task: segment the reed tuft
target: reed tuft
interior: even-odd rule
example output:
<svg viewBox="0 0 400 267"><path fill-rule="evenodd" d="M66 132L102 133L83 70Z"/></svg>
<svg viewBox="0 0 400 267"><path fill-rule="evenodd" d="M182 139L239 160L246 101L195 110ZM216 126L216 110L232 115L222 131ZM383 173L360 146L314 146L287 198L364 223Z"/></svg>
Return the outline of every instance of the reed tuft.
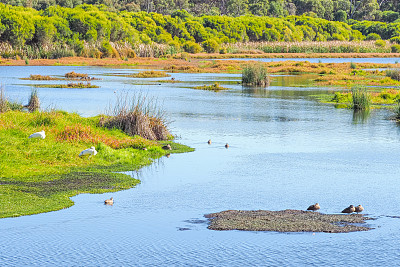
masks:
<svg viewBox="0 0 400 267"><path fill-rule="evenodd" d="M352 88L352 108L355 110L364 110L369 109L369 108L371 104L371 96L368 92L366 87L358 86Z"/></svg>
<svg viewBox="0 0 400 267"><path fill-rule="evenodd" d="M268 74L267 69L263 64L259 63L257 64L249 64L244 67L242 73L242 84L245 85L261 86L264 87L269 86L269 78Z"/></svg>
<svg viewBox="0 0 400 267"><path fill-rule="evenodd" d="M40 109L40 101L38 95L37 89L32 89L32 91L29 100L28 105L26 106L29 111L29 112L33 112Z"/></svg>
<svg viewBox="0 0 400 267"><path fill-rule="evenodd" d="M386 70L386 76L389 77L394 80L400 81L400 69L388 69L390 70Z"/></svg>

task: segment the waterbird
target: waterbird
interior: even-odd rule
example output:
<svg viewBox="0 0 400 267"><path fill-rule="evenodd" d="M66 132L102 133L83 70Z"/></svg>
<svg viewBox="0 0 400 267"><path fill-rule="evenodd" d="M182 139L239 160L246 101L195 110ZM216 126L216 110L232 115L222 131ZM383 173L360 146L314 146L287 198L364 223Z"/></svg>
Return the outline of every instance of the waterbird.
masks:
<svg viewBox="0 0 400 267"><path fill-rule="evenodd" d="M359 205L355 207L355 212L357 212L358 213L363 211L365 209L360 205Z"/></svg>
<svg viewBox="0 0 400 267"><path fill-rule="evenodd" d="M348 206L350 207L345 208L342 212L343 213L351 213L355 212L355 207L352 205Z"/></svg>
<svg viewBox="0 0 400 267"><path fill-rule="evenodd" d="M170 144L168 144L164 146L163 145L162 149L167 150L172 150L172 146L171 148Z"/></svg>
<svg viewBox="0 0 400 267"><path fill-rule="evenodd" d="M320 209L320 207L319 203L314 203L316 204L311 205L306 209L309 210L315 211Z"/></svg>
<svg viewBox="0 0 400 267"><path fill-rule="evenodd" d="M109 205L113 205L113 197L109 198L111 199L106 199L104 202L104 204Z"/></svg>
<svg viewBox="0 0 400 267"><path fill-rule="evenodd" d="M45 132L43 129L41 132L37 132L30 135L29 138L38 138L45 139L46 135L45 136Z"/></svg>
<svg viewBox="0 0 400 267"><path fill-rule="evenodd" d="M80 151L79 157L86 156L84 155L89 155L89 157L93 155L96 155L97 153L96 149L94 148L96 147L92 147L87 149L86 149L81 152Z"/></svg>
<svg viewBox="0 0 400 267"><path fill-rule="evenodd" d="M210 138L207 143L208 143L210 146L212 142Z"/></svg>
<svg viewBox="0 0 400 267"><path fill-rule="evenodd" d="M229 148L229 144L227 142L225 145L225 148Z"/></svg>

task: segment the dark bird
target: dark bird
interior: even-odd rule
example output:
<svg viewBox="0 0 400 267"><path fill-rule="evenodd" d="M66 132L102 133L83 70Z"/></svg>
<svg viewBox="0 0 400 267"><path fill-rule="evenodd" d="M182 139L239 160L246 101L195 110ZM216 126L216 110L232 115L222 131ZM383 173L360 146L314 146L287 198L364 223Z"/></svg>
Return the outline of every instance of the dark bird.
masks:
<svg viewBox="0 0 400 267"><path fill-rule="evenodd" d="M365 209L360 205L359 205L355 207L355 212L359 213L363 211Z"/></svg>
<svg viewBox="0 0 400 267"><path fill-rule="evenodd" d="M167 150L172 150L172 146L171 148L170 144L168 144L164 146L163 145L162 149Z"/></svg>
<svg viewBox="0 0 400 267"><path fill-rule="evenodd" d="M350 207L345 208L342 212L343 213L351 213L355 212L355 207L352 205L348 206Z"/></svg>
<svg viewBox="0 0 400 267"><path fill-rule="evenodd" d="M111 199L106 199L104 202L104 204L109 205L113 205L113 197L109 198Z"/></svg>
<svg viewBox="0 0 400 267"><path fill-rule="evenodd" d="M229 144L227 143L226 142L225 148L229 148Z"/></svg>
<svg viewBox="0 0 400 267"><path fill-rule="evenodd" d="M211 138L210 141L209 139L207 143L210 145L212 143Z"/></svg>
<svg viewBox="0 0 400 267"><path fill-rule="evenodd" d="M315 203L317 204L311 205L306 209L309 210L315 211L320 209L320 207L319 203Z"/></svg>

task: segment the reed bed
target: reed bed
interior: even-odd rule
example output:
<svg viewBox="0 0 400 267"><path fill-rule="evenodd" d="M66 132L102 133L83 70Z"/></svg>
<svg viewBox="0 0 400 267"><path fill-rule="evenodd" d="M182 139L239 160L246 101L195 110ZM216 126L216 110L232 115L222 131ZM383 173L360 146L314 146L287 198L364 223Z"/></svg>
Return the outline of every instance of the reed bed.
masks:
<svg viewBox="0 0 400 267"><path fill-rule="evenodd" d="M387 77L389 77L394 80L400 81L400 69L390 69L385 71L387 72L385 73Z"/></svg>
<svg viewBox="0 0 400 267"><path fill-rule="evenodd" d="M73 71L72 72L66 73L65 76L67 79L76 79L87 78L88 76L88 74L76 73Z"/></svg>
<svg viewBox="0 0 400 267"><path fill-rule="evenodd" d="M116 104L112 109L110 107L109 116L100 122L100 126L112 129L119 129L131 136L137 135L149 140L167 140L171 138L171 135L167 127L167 123L163 111L154 99L150 99L143 95L139 94L135 95L130 99L127 94L117 96Z"/></svg>
<svg viewBox="0 0 400 267"><path fill-rule="evenodd" d="M248 54L271 53L392 53L389 45L381 46L377 46L374 41L329 41L321 42L305 41L303 42L251 42L228 44L223 44L222 47L226 49L228 53L239 54L245 53Z"/></svg>
<svg viewBox="0 0 400 267"><path fill-rule="evenodd" d="M144 71L130 75L129 76L129 77L140 78L156 78L168 77L172 76L166 73L167 72L160 71L156 71L150 70L152 71Z"/></svg>
<svg viewBox="0 0 400 267"><path fill-rule="evenodd" d="M194 88L194 89L205 90L217 92L223 90L228 90L229 88L222 87L219 83L215 83L210 85L206 85L195 87Z"/></svg>
<svg viewBox="0 0 400 267"><path fill-rule="evenodd" d="M267 69L263 64L259 63L257 64L249 64L243 67L242 74L242 84L245 85L250 85L264 87L269 86L269 82L270 83L268 74Z"/></svg>
<svg viewBox="0 0 400 267"><path fill-rule="evenodd" d="M57 80L59 79L46 75L35 75L31 74L28 79L27 77L26 79L29 80Z"/></svg>
<svg viewBox="0 0 400 267"><path fill-rule="evenodd" d="M37 89L32 89L31 94L28 103L29 104L25 107L27 108L29 112L33 112L39 110L40 108L40 101L38 96L38 92Z"/></svg>
<svg viewBox="0 0 400 267"><path fill-rule="evenodd" d="M355 110L366 110L370 108L371 102L371 96L368 92L366 87L358 86L352 88L352 108Z"/></svg>

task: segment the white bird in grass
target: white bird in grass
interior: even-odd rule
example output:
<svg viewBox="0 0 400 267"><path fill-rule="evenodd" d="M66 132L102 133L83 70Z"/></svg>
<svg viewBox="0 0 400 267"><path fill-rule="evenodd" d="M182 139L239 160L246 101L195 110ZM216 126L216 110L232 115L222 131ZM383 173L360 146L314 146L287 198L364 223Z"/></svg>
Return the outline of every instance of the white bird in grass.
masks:
<svg viewBox="0 0 400 267"><path fill-rule="evenodd" d="M45 139L46 135L45 136L45 132L43 129L41 132L37 132L30 135L29 138L38 138Z"/></svg>
<svg viewBox="0 0 400 267"><path fill-rule="evenodd" d="M91 148L86 149L82 151L79 155L79 157L86 156L84 155L89 155L89 157L93 155L96 155L97 154L97 150L96 152L95 147L91 147Z"/></svg>

